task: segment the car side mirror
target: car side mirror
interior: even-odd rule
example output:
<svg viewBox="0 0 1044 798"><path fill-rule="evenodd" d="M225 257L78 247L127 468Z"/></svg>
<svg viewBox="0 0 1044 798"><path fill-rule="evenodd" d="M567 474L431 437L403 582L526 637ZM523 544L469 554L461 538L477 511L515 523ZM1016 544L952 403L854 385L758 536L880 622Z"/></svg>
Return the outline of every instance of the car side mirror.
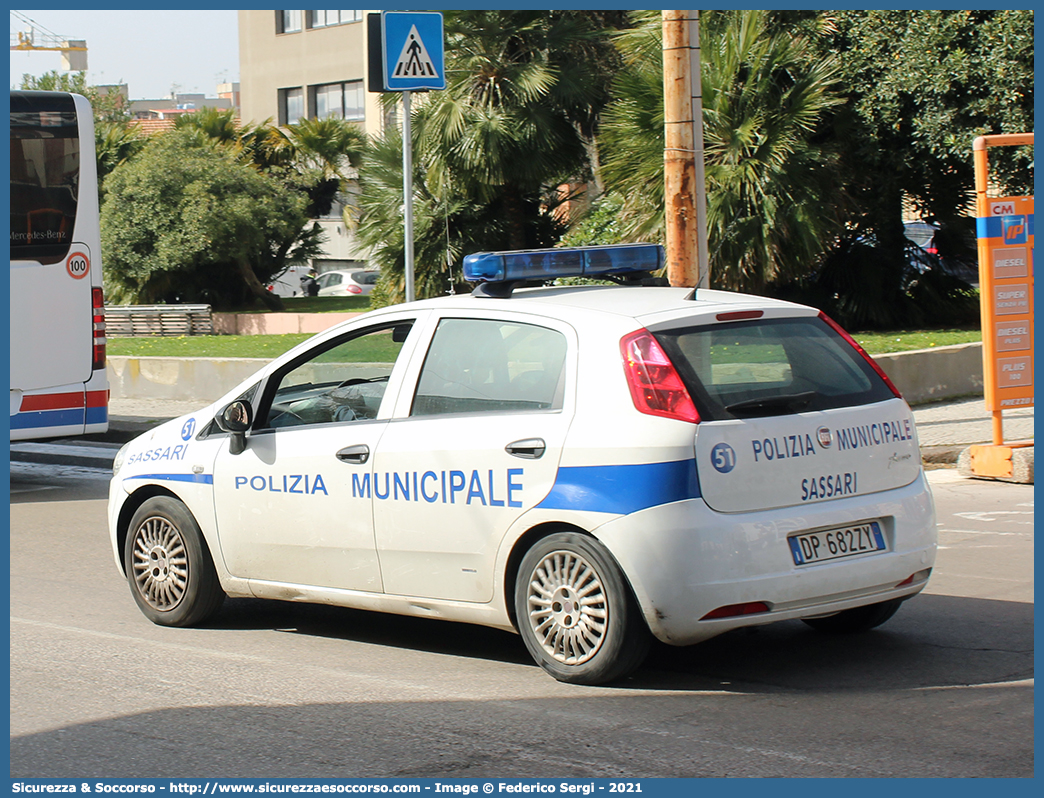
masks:
<svg viewBox="0 0 1044 798"><path fill-rule="evenodd" d="M241 453L246 449L246 432L251 426L253 419L253 412L251 404L245 400L235 400L223 409L216 419L217 425L221 430L230 433L230 454L237 455Z"/></svg>

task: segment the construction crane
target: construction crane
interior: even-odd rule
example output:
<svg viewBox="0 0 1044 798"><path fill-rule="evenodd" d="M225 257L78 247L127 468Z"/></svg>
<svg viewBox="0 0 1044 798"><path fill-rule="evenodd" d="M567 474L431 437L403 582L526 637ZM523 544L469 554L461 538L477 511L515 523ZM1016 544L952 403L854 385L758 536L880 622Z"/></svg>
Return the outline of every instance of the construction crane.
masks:
<svg viewBox="0 0 1044 798"><path fill-rule="evenodd" d="M17 11L11 9L9 14L29 27L27 31L12 32L10 50L15 51L57 51L62 53L62 70L67 71L87 71L87 46L85 40L74 40L55 34L40 24Z"/></svg>

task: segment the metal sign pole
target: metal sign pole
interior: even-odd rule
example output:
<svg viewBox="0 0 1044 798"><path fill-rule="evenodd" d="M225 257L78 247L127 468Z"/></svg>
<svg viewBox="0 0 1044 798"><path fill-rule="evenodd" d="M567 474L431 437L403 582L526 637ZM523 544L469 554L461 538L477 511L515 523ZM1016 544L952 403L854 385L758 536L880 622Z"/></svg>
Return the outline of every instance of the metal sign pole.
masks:
<svg viewBox="0 0 1044 798"><path fill-rule="evenodd" d="M701 53L699 33L699 10L689 11L690 85L692 105L695 181L695 202L697 233L698 288L710 288L709 259L707 232L706 188L703 119L701 64Z"/></svg>
<svg viewBox="0 0 1044 798"><path fill-rule="evenodd" d="M414 251L413 228L412 189L412 145L411 122L411 91L402 91L403 107L403 155L404 229L405 259L404 263L405 281L405 297L407 303L415 300L414 277Z"/></svg>
<svg viewBox="0 0 1044 798"><path fill-rule="evenodd" d="M442 14L437 12L383 12L367 14L368 72L369 90L379 92L401 91L403 104L403 206L404 228L404 292L407 303L415 300L415 291L412 166L411 91L445 90L444 39Z"/></svg>

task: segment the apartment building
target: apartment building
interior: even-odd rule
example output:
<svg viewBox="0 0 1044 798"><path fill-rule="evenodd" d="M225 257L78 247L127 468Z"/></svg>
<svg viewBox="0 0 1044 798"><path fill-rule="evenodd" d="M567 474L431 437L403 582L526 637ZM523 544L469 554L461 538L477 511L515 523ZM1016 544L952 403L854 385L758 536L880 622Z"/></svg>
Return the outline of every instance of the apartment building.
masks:
<svg viewBox="0 0 1044 798"><path fill-rule="evenodd" d="M283 126L306 118L338 117L356 122L370 135L380 134L383 122L378 95L366 93L365 79L367 58L365 10L324 11L296 10L261 11L241 9L238 13L240 72L240 112L243 123L273 122ZM341 206L336 203L328 218L317 220L327 233L326 255L312 263L320 271L336 268L360 268L366 260L343 221Z"/></svg>

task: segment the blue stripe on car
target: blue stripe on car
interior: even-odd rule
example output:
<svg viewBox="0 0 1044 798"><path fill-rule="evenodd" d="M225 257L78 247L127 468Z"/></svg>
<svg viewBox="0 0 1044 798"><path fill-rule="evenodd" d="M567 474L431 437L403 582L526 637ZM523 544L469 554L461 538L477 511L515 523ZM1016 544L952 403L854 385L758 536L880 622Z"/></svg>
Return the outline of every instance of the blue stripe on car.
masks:
<svg viewBox="0 0 1044 798"><path fill-rule="evenodd" d="M138 474L126 477L125 480L134 480L149 479L163 481L167 481L184 482L202 484L213 484L213 474L166 473L157 473L153 474Z"/></svg>
<svg viewBox="0 0 1044 798"><path fill-rule="evenodd" d="M630 465L559 467L552 490L537 507L541 509L568 509L627 514L659 505L700 497L701 493L694 459L680 461Z"/></svg>

